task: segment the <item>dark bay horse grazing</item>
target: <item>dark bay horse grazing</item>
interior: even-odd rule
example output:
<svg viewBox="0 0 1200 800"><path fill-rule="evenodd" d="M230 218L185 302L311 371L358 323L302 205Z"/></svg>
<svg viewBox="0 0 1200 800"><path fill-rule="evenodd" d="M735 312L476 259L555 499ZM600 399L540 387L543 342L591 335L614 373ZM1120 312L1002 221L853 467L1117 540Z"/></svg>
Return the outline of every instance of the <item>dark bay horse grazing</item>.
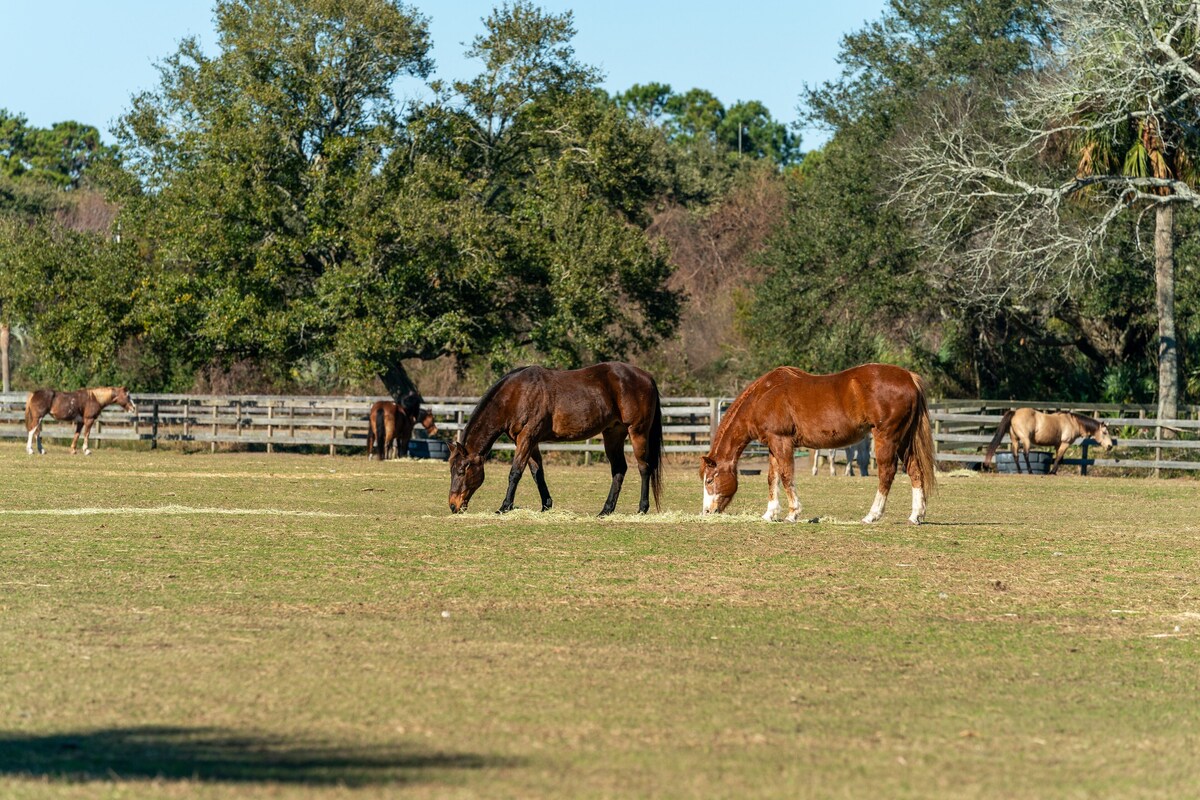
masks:
<svg viewBox="0 0 1200 800"><path fill-rule="evenodd" d="M990 466L995 452L1005 434L1009 434L1011 450L1018 474L1020 470L1019 450L1023 450L1025 455L1026 471L1031 473L1029 455L1030 445L1056 446L1056 453L1049 474L1055 474L1066 451L1077 439L1089 436L1110 452L1117 443L1111 436L1107 424L1102 421L1071 412L1044 413L1030 408L1020 408L1007 411L1003 416L996 433L989 445L985 455L984 466Z"/></svg>
<svg viewBox="0 0 1200 800"><path fill-rule="evenodd" d="M782 481L790 503L786 521L797 521L801 508L794 486L794 447L823 448L845 447L862 439L867 432L874 433L879 487L874 502L863 523L876 522L882 515L899 460L903 462L913 485L912 513L908 521L918 525L924 519L927 497L935 486L934 452L923 380L915 373L890 365L868 364L830 375L813 375L791 367L779 367L751 383L732 404L721 421L708 455L703 457L700 471L704 493L703 513L720 513L728 506L738 488L737 463L750 440L765 442L771 456L768 474L769 500L764 520L774 520L778 512L777 482Z"/></svg>
<svg viewBox="0 0 1200 800"><path fill-rule="evenodd" d="M430 437L436 435L437 429L432 410L420 408L421 397L414 393L409 393L398 403L391 401L378 401L371 406L368 415L367 451L369 460L377 457L383 461L395 450L395 458L406 457L414 426L419 422Z"/></svg>
<svg viewBox="0 0 1200 800"><path fill-rule="evenodd" d="M84 441L84 455L90 455L88 439L92 425L105 407L116 403L129 412L136 412L136 407L130 398L124 386L83 389L72 392L60 392L49 389L41 389L28 394L25 409L25 422L28 435L26 452L32 455L35 439L39 454L45 454L41 436L42 418L49 412L56 420L75 422L75 433L71 447L71 454L77 453L77 444L82 430Z"/></svg>
<svg viewBox="0 0 1200 800"><path fill-rule="evenodd" d="M465 510L473 494L484 481L484 463L498 437L506 432L516 445L507 491L499 512L511 511L518 482L527 464L538 487L543 512L553 506L545 478L539 442L579 441L601 435L612 474L611 490L600 514L607 515L614 511L628 466L623 445L628 434L641 478L639 513L647 513L651 487L657 509L661 495L663 439L660 396L654 379L642 370L621 362L608 362L576 370L552 370L533 365L510 371L488 390L474 410L458 441L451 443L449 507L454 514Z"/></svg>

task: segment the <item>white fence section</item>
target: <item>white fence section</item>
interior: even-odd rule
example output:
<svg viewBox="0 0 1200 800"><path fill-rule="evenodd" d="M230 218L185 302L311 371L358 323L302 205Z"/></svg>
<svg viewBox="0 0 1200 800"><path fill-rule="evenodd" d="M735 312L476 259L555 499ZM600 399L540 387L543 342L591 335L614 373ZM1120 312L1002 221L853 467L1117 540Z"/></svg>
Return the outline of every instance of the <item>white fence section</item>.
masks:
<svg viewBox="0 0 1200 800"><path fill-rule="evenodd" d="M152 449L162 442L208 444L213 451L222 445L258 445L270 452L277 447L303 446L336 452L338 448L365 447L369 406L381 397L339 397L323 396L134 394L138 413L128 413L113 405L105 410L91 433L93 447L104 441L145 441ZM1153 406L1092 404L1071 406L1029 402L977 400L954 400L930 403L937 459L948 466L979 464L1004 410L1023 405L1047 410L1070 410L1105 419L1120 444L1114 452L1095 459L1094 441L1088 440L1062 463L1078 465L1085 474L1089 467L1186 470L1200 469L1200 406L1181 408L1182 420L1155 420ZM664 436L667 453L705 453L722 415L733 398L663 397ZM428 397L425 405L433 410L440 429L452 435L465 426L478 397ZM0 394L0 438L26 438L23 416L26 393ZM74 433L74 426L45 418L43 436L61 447ZM591 455L604 453L599 439L586 442L542 445L544 450L573 451ZM512 443L501 440L495 449L512 449ZM418 425L415 436L424 434Z"/></svg>

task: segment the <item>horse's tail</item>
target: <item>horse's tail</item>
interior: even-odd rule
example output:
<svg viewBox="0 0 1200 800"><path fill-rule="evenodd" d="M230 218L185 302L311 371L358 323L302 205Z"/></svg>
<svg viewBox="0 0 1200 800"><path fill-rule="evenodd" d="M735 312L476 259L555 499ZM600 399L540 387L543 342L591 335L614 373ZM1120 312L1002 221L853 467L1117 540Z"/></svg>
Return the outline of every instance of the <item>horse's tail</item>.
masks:
<svg viewBox="0 0 1200 800"><path fill-rule="evenodd" d="M654 415L648 438L646 458L650 471L650 480L655 502L656 511L661 510L662 475L664 464L664 443L661 398L656 383L652 382L655 399Z"/></svg>
<svg viewBox="0 0 1200 800"><path fill-rule="evenodd" d="M983 464L985 468L990 467L996 450L1004 436L1009 432L1012 419L1015 413L1015 409L1009 409L1003 416L997 429L996 433L987 448Z"/></svg>
<svg viewBox="0 0 1200 800"><path fill-rule="evenodd" d="M375 409L375 439L374 441L376 453L378 460L383 461L386 457L386 427L385 423L386 413L382 405Z"/></svg>
<svg viewBox="0 0 1200 800"><path fill-rule="evenodd" d="M927 394L923 379L915 373L910 373L917 390L917 401L914 420L910 428L909 450L914 458L921 477L921 488L926 497L932 496L936 487L936 460L928 407Z"/></svg>

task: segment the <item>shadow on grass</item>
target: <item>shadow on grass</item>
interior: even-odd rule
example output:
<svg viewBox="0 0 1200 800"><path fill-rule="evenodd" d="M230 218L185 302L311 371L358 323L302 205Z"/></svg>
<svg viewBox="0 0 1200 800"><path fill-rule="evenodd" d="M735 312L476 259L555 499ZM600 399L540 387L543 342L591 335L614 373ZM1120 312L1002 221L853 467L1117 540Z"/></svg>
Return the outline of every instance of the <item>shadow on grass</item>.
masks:
<svg viewBox="0 0 1200 800"><path fill-rule="evenodd" d="M159 727L147 726L37 736L0 732L0 776L44 777L71 782L153 779L170 779L240 783L253 782L297 784L360 786L390 783L412 783L444 780L456 772L518 765L516 759L422 750L405 744L369 746L294 740L208 728Z"/></svg>

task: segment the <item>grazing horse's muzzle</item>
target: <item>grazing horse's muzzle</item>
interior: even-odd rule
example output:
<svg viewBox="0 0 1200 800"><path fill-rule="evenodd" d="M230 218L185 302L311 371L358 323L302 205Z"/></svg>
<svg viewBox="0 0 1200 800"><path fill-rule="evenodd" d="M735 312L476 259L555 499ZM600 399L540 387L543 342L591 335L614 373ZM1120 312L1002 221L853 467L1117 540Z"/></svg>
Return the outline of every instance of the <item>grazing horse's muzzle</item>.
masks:
<svg viewBox="0 0 1200 800"><path fill-rule="evenodd" d="M449 501L449 505L450 511L454 514L467 511L467 501L454 498L451 498Z"/></svg>

